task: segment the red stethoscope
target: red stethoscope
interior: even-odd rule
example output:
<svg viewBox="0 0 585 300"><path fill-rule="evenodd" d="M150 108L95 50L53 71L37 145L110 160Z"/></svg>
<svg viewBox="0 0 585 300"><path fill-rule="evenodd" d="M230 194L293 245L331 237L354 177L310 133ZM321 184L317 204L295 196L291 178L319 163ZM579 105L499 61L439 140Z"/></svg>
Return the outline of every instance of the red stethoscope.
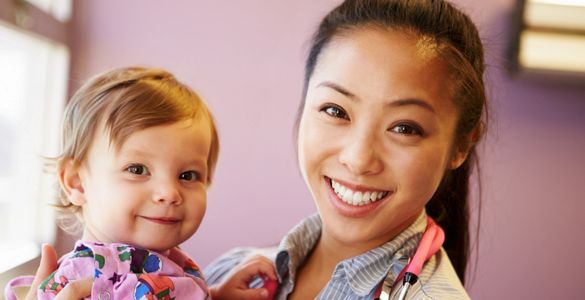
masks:
<svg viewBox="0 0 585 300"><path fill-rule="evenodd" d="M438 252L444 242L445 236L443 229L438 225L435 222L431 217L427 216L427 226L419 243L415 253L407 265L398 276L395 282L395 287L402 279L402 286L401 286L396 299L401 300L405 299L409 289L413 285L417 282L423 265L428 259ZM384 286L384 281L382 281L377 290L374 297L374 300L390 300L391 291L389 287Z"/></svg>

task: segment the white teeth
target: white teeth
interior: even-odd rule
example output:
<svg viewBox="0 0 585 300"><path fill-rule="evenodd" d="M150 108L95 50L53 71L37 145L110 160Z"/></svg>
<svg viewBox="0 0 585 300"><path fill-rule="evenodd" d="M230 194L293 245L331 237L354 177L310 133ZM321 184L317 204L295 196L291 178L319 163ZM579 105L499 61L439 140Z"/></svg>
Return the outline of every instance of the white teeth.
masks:
<svg viewBox="0 0 585 300"><path fill-rule="evenodd" d="M363 197L362 201L367 202L369 202L371 200L370 195L371 197L371 193L369 192L365 192L363 196Z"/></svg>
<svg viewBox="0 0 585 300"><path fill-rule="evenodd" d="M351 203L353 198L353 191L349 189L344 189L344 191L342 195L343 200L348 203Z"/></svg>
<svg viewBox="0 0 585 300"><path fill-rule="evenodd" d="M362 193L360 192L355 192L353 196L353 204L356 205L360 203L361 201L362 203Z"/></svg>
<svg viewBox="0 0 585 300"><path fill-rule="evenodd" d="M385 197L388 193L388 191L369 191L363 192L359 191L355 192L349 188L344 186L335 180L331 180L331 185L335 193L345 202L352 205L358 206L362 206L381 199Z"/></svg>

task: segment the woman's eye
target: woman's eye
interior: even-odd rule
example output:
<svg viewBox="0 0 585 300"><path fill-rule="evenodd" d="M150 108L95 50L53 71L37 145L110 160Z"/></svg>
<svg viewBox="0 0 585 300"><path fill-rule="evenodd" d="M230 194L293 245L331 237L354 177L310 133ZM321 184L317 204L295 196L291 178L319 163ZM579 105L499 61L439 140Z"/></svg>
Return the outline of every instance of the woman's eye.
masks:
<svg viewBox="0 0 585 300"><path fill-rule="evenodd" d="M145 166L141 165L132 165L128 167L125 170L133 174L138 175L148 175L150 174L148 170Z"/></svg>
<svg viewBox="0 0 585 300"><path fill-rule="evenodd" d="M417 126L412 125L408 124L399 124L389 129L392 131L399 134L408 135L416 135L421 136L423 135L423 131Z"/></svg>
<svg viewBox="0 0 585 300"><path fill-rule="evenodd" d="M349 119L346 112L341 108L337 106L327 106L323 108L320 110L331 116L335 118L339 118L348 120Z"/></svg>
<svg viewBox="0 0 585 300"><path fill-rule="evenodd" d="M196 181L200 179L199 173L198 173L194 171L188 171L180 174L179 178L180 180L191 181Z"/></svg>

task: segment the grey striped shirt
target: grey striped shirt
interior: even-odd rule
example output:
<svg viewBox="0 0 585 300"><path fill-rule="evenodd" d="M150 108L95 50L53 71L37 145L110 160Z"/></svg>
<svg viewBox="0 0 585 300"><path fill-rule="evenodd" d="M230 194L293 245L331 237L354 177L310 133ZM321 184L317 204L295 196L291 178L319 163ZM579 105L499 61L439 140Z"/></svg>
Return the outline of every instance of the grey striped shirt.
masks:
<svg viewBox="0 0 585 300"><path fill-rule="evenodd" d="M338 263L329 282L315 299L372 299L379 285L383 281L386 286L392 287L396 278L408 262L408 258L412 256L426 227L426 214L422 213L413 224L392 240L381 246L363 254ZM290 231L284 238L278 248L236 248L220 257L209 265L204 271L209 285L219 283L232 268L250 256L263 255L272 259L275 263L280 284L276 299L286 299L294 287L296 270L303 262L317 242L321 232L321 221L318 215L314 215L304 220ZM426 262L419 277L419 281L410 289L406 299L470 299L457 276L444 250L442 249ZM398 289L394 289L392 295L396 293Z"/></svg>

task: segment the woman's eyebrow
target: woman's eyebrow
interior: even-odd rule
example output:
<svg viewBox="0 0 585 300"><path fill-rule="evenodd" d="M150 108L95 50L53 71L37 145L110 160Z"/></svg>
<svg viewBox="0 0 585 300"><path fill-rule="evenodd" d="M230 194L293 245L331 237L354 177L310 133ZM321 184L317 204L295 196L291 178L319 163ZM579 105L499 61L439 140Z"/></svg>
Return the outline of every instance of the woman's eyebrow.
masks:
<svg viewBox="0 0 585 300"><path fill-rule="evenodd" d="M399 107L411 105L415 105L423 108L435 114L434 108L427 102L421 99L413 98L406 98L400 99L390 100L385 106L392 107ZM355 95L345 88L338 84L330 81L323 81L316 86L319 87L326 87L334 90L340 93L354 101L360 101L359 97Z"/></svg>
<svg viewBox="0 0 585 300"><path fill-rule="evenodd" d="M336 91L352 99L353 100L358 100L358 97L349 91L345 88L338 84L330 81L323 81L316 86L319 87L327 87Z"/></svg>
<svg viewBox="0 0 585 300"><path fill-rule="evenodd" d="M393 107L397 107L413 105L421 107L433 113L436 113L432 105L431 105L427 102L423 100L415 98L406 98L404 99L398 99L389 101L386 106Z"/></svg>

